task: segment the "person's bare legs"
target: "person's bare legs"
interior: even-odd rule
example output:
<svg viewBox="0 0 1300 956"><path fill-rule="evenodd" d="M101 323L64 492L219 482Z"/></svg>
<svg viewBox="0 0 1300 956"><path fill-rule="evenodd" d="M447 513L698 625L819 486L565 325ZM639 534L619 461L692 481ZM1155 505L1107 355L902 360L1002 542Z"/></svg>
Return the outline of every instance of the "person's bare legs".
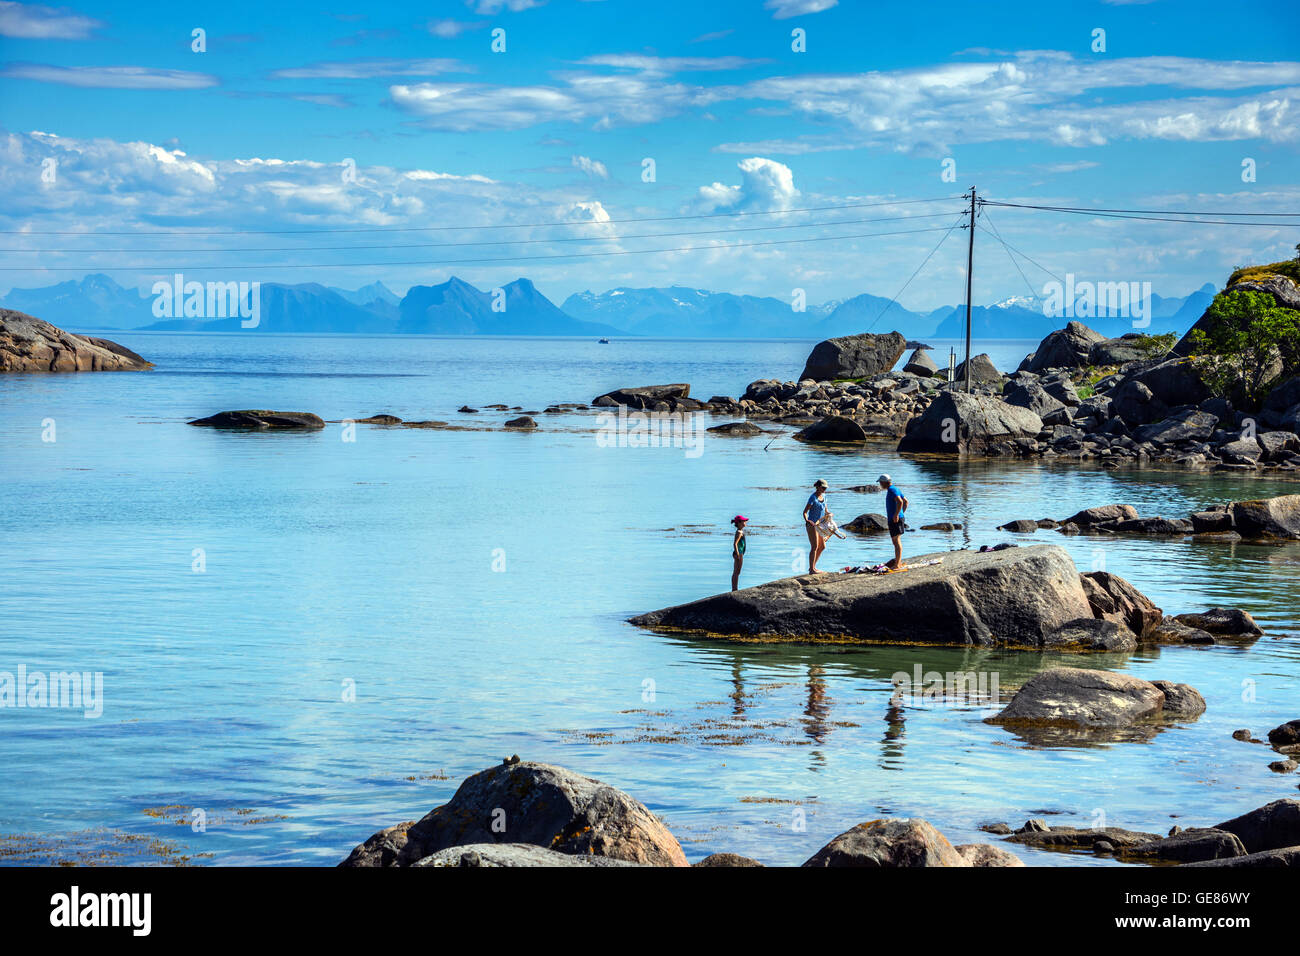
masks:
<svg viewBox="0 0 1300 956"><path fill-rule="evenodd" d="M737 555L733 560L733 572L731 580L731 590L734 591L738 590L738 583L739 577L743 563L743 559Z"/></svg>
<svg viewBox="0 0 1300 956"><path fill-rule="evenodd" d="M894 549L895 556L891 561L887 562L887 567L896 569L902 566L901 536L896 535L892 535L891 538Z"/></svg>
<svg viewBox="0 0 1300 956"><path fill-rule="evenodd" d="M824 542L815 526L806 522L806 528L810 543L809 560L809 573L821 573L817 567L817 561L824 547Z"/></svg>

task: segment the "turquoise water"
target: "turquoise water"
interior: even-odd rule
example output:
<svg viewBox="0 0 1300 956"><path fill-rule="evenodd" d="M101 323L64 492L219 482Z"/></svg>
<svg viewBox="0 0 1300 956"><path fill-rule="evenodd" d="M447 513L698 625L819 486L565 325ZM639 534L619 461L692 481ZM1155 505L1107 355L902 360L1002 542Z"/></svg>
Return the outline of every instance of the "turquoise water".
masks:
<svg viewBox="0 0 1300 956"><path fill-rule="evenodd" d="M1027 535L1068 548L1082 569L1103 566L1131 579L1171 613L1227 602L1251 609L1269 634L1251 647L1174 648L1066 661L1193 683L1208 699L1207 714L1142 742L1043 749L982 721L988 709L921 703L890 711L890 676L898 671L996 671L1004 694L1051 660L1035 654L907 648L823 649L713 644L641 632L625 617L727 588L731 568L728 517L741 511L753 520L742 585L800 570L807 545L798 519L812 479L824 476L838 518L884 509L879 498L840 490L890 472L912 501L911 522L958 520L971 531L908 535L912 553L1015 539L992 529L1011 518L1063 517L1083 506L1126 500L1145 514L1180 515L1207 503L1295 491L1287 483L1176 472L1112 472L1011 462L955 463L898 458L885 444L845 453L777 440L707 437L700 449L604 447L593 414L540 415L536 434L496 431L516 411L458 415L456 407L500 402L530 411L626 385L685 380L698 395L738 394L752 378L796 376L810 343L544 340L120 334L116 338L158 363L151 373L0 377L0 671L102 671L103 716L67 709L0 708L0 831L82 848L121 834L154 838L202 863L333 864L378 827L419 816L448 797L462 778L511 754L561 764L626 789L664 817L692 860L725 849L773 863L798 864L844 828L884 814L924 816L957 843L980 839L979 823L1037 817L1156 830L1214 822L1295 791L1300 777L1269 772L1272 751L1229 738L1241 726L1257 734L1300 714L1300 545L1274 547ZM186 427L188 418L249 406L315 412L331 420L381 413L475 425L476 431L357 428L350 443L337 423L316 434L238 434ZM823 567L884 559L887 539L832 541ZM1013 367L1033 343L998 343L990 350L1000 367ZM1092 859L1018 850L1035 864L1095 863ZM207 813L206 831L192 829L193 807Z"/></svg>

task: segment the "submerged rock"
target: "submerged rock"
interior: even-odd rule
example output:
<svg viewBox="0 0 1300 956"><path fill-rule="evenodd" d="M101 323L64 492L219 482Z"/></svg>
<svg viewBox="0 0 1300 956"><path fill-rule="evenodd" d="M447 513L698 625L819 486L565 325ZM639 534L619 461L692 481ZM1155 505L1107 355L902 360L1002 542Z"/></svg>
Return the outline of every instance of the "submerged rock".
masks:
<svg viewBox="0 0 1300 956"><path fill-rule="evenodd" d="M504 427L509 429L528 430L539 428L537 423L531 416L522 416L505 422Z"/></svg>
<svg viewBox="0 0 1300 956"><path fill-rule="evenodd" d="M1025 826L1008 838L1010 842L1047 849L1068 850L1092 850L1096 852L1099 844L1107 844L1106 852L1153 843L1162 839L1158 834L1127 830L1116 827L1079 828L1067 826L1048 827L1039 821L1029 821Z"/></svg>
<svg viewBox="0 0 1300 956"><path fill-rule="evenodd" d="M880 868L917 867L967 867L971 865L938 830L922 819L899 819L895 820L875 820L860 824L836 837L804 863L803 867L857 867Z"/></svg>
<svg viewBox="0 0 1300 956"><path fill-rule="evenodd" d="M221 412L206 418L193 420L187 423L195 426L228 429L291 430L316 430L324 428L325 423L320 417L312 413L262 410L239 410Z"/></svg>
<svg viewBox="0 0 1300 956"><path fill-rule="evenodd" d="M680 400L689 399L690 385L683 383L623 388L606 393L594 399L591 404L597 407L612 407L621 405L640 410L651 409L656 403L665 402L673 406Z"/></svg>
<svg viewBox="0 0 1300 956"><path fill-rule="evenodd" d="M1241 609L1216 607L1203 612L1179 614L1174 617L1174 621L1184 626L1206 632L1218 638L1233 640L1254 640L1264 633L1249 613Z"/></svg>
<svg viewBox="0 0 1300 956"><path fill-rule="evenodd" d="M1248 853L1236 834L1212 828L1190 828L1161 839L1121 849L1119 855L1125 860L1156 861L1184 863L1242 857Z"/></svg>
<svg viewBox="0 0 1300 956"><path fill-rule="evenodd" d="M748 421L736 421L710 427L706 431L725 435L746 437L762 434L762 429Z"/></svg>
<svg viewBox="0 0 1300 956"><path fill-rule="evenodd" d="M860 534L871 534L888 532L888 519L884 515L877 513L865 513L859 515L843 526L844 530Z"/></svg>
<svg viewBox="0 0 1300 956"><path fill-rule="evenodd" d="M1035 545L984 553L961 551L909 558L912 568L891 574L828 573L787 578L632 617L631 623L645 627L753 641L962 645L994 645L1041 648L1050 633L1068 622L1093 616L1075 567L1066 550L1054 545ZM931 558L942 560L939 564L919 566Z"/></svg>
<svg viewBox="0 0 1300 956"><path fill-rule="evenodd" d="M25 313L8 309L0 309L0 372L61 372L145 370L154 365L124 346L110 340L73 334Z"/></svg>
<svg viewBox="0 0 1300 956"><path fill-rule="evenodd" d="M738 854L727 852L721 852L709 855L692 865L693 867L706 868L725 868L764 867L759 861Z"/></svg>
<svg viewBox="0 0 1300 956"><path fill-rule="evenodd" d="M357 847L341 865L346 867L409 866L444 849L475 844L529 844L570 855L599 856L658 866L687 866L681 847L664 825L640 803L622 791L555 765L518 761L504 763L466 778L451 799L417 822L384 829Z"/></svg>
<svg viewBox="0 0 1300 956"><path fill-rule="evenodd" d="M822 442L861 442L866 440L867 434L862 424L850 418L832 415L818 421L797 433L795 437L803 441L815 443Z"/></svg>
<svg viewBox="0 0 1300 956"><path fill-rule="evenodd" d="M1034 675L1016 693L1005 708L985 722L1016 728L1086 731L1120 729L1163 720L1188 719L1199 715L1205 708L1202 696L1188 685L1165 682L1158 684L1130 675L1098 670L1063 667L1053 667Z"/></svg>
<svg viewBox="0 0 1300 956"><path fill-rule="evenodd" d="M1131 675L1086 669L1055 667L1040 672L1029 679L1000 713L986 720L990 723L1072 727L1081 729L1123 727L1136 722L1157 717L1163 709L1165 694L1151 683Z"/></svg>

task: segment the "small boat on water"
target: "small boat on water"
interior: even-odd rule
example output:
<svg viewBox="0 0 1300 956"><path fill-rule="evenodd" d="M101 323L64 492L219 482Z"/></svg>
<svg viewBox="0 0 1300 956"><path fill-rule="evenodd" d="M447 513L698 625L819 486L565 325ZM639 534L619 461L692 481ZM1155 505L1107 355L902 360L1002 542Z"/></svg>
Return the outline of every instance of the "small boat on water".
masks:
<svg viewBox="0 0 1300 956"><path fill-rule="evenodd" d="M610 344L610 340L607 338L601 338L598 340L598 344Z"/></svg>

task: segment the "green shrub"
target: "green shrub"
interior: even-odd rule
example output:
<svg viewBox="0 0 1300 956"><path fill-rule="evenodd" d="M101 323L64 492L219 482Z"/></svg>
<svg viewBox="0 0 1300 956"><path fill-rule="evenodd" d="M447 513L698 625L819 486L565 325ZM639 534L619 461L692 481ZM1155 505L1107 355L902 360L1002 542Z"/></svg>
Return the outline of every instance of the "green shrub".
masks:
<svg viewBox="0 0 1300 956"><path fill-rule="evenodd" d="M1278 375L1280 361L1282 378L1300 372L1300 312L1278 306L1271 294L1238 291L1218 294L1206 313L1203 329L1192 329L1190 341L1207 384L1217 395L1244 399L1253 406L1258 404Z"/></svg>

